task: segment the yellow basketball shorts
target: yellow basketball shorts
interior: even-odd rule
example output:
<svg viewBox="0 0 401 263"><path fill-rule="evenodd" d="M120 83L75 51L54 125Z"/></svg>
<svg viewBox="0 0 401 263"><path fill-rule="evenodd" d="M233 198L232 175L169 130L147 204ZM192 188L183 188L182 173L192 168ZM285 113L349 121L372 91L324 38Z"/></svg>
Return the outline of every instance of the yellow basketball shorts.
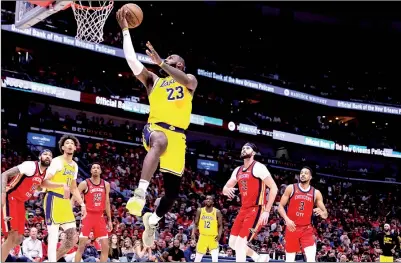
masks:
<svg viewBox="0 0 401 263"><path fill-rule="evenodd" d="M198 241L196 251L201 254L206 254L207 252L218 248L219 246L218 242L215 240L216 236L209 236L203 235L201 234Z"/></svg>
<svg viewBox="0 0 401 263"><path fill-rule="evenodd" d="M44 202L45 219L47 225L57 224L61 225L71 223L75 223L75 216L74 216L71 204L70 199L64 199L62 195L57 193L52 192L48 192L45 197Z"/></svg>
<svg viewBox="0 0 401 263"><path fill-rule="evenodd" d="M386 256L380 255L380 262L394 262L394 258L391 256Z"/></svg>
<svg viewBox="0 0 401 263"><path fill-rule="evenodd" d="M167 147L165 151L160 158L160 171L170 173L178 176L182 176L185 166L186 141L186 137L183 129L173 127L165 123L149 124L149 123L145 125L142 135L143 145L148 152L150 148L151 138L151 134L155 131L159 131L163 132L166 136L168 141Z"/></svg>

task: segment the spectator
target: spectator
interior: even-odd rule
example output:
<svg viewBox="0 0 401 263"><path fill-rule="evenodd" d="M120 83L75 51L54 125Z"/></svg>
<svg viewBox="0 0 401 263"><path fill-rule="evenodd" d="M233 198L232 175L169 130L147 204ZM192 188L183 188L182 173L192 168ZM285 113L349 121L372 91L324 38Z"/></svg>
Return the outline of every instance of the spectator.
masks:
<svg viewBox="0 0 401 263"><path fill-rule="evenodd" d="M184 252L185 261L188 262L194 262L194 260L196 256L196 241L191 239L190 244L186 250Z"/></svg>
<svg viewBox="0 0 401 263"><path fill-rule="evenodd" d="M33 227L30 231L30 237L26 238L23 242L22 247L23 255L34 262L41 262L43 256L42 249L42 241L38 240L37 237L37 229Z"/></svg>
<svg viewBox="0 0 401 263"><path fill-rule="evenodd" d="M152 252L150 247L144 247L142 241L140 240L136 240L134 244L134 249L133 247L134 253L133 261L134 260L138 262L148 262L149 258L152 258Z"/></svg>
<svg viewBox="0 0 401 263"><path fill-rule="evenodd" d="M178 239L178 236L181 236L182 242L180 243L184 243L183 244L187 242L188 241L188 237L187 236L184 232L184 227L180 225L178 228L179 232L176 234L175 239Z"/></svg>
<svg viewBox="0 0 401 263"><path fill-rule="evenodd" d="M120 257L122 257L122 253L118 240L118 236L115 234L113 234L109 239L109 256L108 254L109 259L113 262L119 262Z"/></svg>
<svg viewBox="0 0 401 263"><path fill-rule="evenodd" d="M171 262L185 262L185 258L184 253L180 248L180 244L179 240L174 240L173 243L173 247L168 250L168 261Z"/></svg>
<svg viewBox="0 0 401 263"><path fill-rule="evenodd" d="M131 238L127 237L124 240L124 245L121 250L123 255L124 256L125 256L130 253L134 253L133 246L132 247L132 242Z"/></svg>
<svg viewBox="0 0 401 263"><path fill-rule="evenodd" d="M84 251L82 255L82 260L83 258L84 262L99 262L99 253L94 244L90 239L88 239Z"/></svg>

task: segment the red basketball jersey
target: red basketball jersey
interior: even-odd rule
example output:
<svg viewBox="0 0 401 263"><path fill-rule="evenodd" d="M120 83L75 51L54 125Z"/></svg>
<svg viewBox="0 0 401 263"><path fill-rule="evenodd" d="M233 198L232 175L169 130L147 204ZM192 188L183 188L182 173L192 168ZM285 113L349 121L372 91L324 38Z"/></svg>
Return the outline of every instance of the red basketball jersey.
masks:
<svg viewBox="0 0 401 263"><path fill-rule="evenodd" d="M41 184L46 174L46 168L41 174L39 167L38 161L35 161L32 170L36 169L31 177L23 173L19 174L14 178L7 184L7 195L11 196L18 200L25 202L31 198L34 192Z"/></svg>
<svg viewBox="0 0 401 263"><path fill-rule="evenodd" d="M264 182L259 178L255 177L253 171L256 161L255 161L246 169L242 166L238 169L236 177L237 178L238 186L240 191L242 207L249 207L262 205L266 205L266 186Z"/></svg>
<svg viewBox="0 0 401 263"><path fill-rule="evenodd" d="M294 222L296 226L306 226L311 224L312 222L313 211L315 202L315 189L311 185L307 191L303 190L298 184L293 184L293 192L290 198L287 211L287 216Z"/></svg>
<svg viewBox="0 0 401 263"><path fill-rule="evenodd" d="M93 184L91 180L90 179L86 179L87 184L87 188L85 193L84 194L84 200L86 207L87 211L94 212L102 212L105 210L106 198L106 185L104 180L102 178L98 185Z"/></svg>

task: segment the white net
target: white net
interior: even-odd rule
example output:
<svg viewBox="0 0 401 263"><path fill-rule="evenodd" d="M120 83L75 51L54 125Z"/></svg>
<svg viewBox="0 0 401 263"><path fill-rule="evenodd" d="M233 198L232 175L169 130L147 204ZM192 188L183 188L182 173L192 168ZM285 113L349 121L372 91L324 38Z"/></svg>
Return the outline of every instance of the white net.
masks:
<svg viewBox="0 0 401 263"><path fill-rule="evenodd" d="M80 40L91 42L99 43L103 41L103 31L106 20L113 8L113 1L74 1L71 7L73 11L75 18L77 22L77 33L76 38Z"/></svg>

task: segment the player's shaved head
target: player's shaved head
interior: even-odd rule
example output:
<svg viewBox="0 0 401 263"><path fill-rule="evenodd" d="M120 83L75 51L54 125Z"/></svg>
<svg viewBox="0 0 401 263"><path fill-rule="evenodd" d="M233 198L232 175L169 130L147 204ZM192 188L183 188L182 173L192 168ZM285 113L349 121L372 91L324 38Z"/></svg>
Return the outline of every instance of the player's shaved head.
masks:
<svg viewBox="0 0 401 263"><path fill-rule="evenodd" d="M175 59L179 62L181 62L185 67L185 60L180 56L175 54L171 56L175 57Z"/></svg>

